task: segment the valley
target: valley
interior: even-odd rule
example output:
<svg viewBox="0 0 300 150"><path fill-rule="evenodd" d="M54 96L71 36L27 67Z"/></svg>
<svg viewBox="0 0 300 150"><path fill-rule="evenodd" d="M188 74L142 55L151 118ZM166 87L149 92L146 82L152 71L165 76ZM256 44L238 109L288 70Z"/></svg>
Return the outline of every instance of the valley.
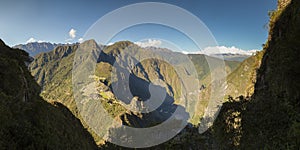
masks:
<svg viewBox="0 0 300 150"><path fill-rule="evenodd" d="M241 52L235 49L229 52L215 53L205 51L185 54L171 49L149 46L141 46L137 42L124 40L105 45L99 43L94 39L71 43L61 44L56 44L48 42L33 42L10 47L0 40L0 142L0 149L124 149L135 148L160 149L300 149L300 109L299 77L300 17L300 2L296 0L278 0L278 9L269 13L270 17L268 38L261 51Z"/></svg>

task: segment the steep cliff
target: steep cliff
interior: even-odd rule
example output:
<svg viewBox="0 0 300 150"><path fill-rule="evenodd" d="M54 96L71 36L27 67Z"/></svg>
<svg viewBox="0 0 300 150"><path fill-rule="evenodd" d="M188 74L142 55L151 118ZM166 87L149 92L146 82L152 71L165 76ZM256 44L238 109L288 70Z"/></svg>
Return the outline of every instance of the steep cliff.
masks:
<svg viewBox="0 0 300 150"><path fill-rule="evenodd" d="M298 149L300 146L300 108L300 94L299 90L300 86L300 63L299 59L300 53L300 2L297 0L290 1L279 1L279 8L273 15L271 19L269 40L265 48L265 52L260 69L258 70L257 81L255 88L255 92L250 103L246 108L242 123L244 135L241 141L243 146L248 147L279 149Z"/></svg>
<svg viewBox="0 0 300 150"><path fill-rule="evenodd" d="M265 52L262 59L262 63L257 72L257 77L254 92L251 98L245 99L243 96L236 100L232 99L223 105L222 109L212 129L216 144L220 149L300 149L300 94L299 90L300 86L300 63L299 59L300 53L300 2L296 0L291 1L279 1L278 10L272 13L270 24L269 38L264 48Z"/></svg>
<svg viewBox="0 0 300 150"><path fill-rule="evenodd" d="M12 49L5 45L1 39L0 42L0 92L0 149L95 149L97 148L92 138L83 127L78 119L74 117L70 111L64 106L57 102L50 104L46 102L39 96L40 88L28 71L26 64L29 64L30 58L26 52L18 49Z"/></svg>

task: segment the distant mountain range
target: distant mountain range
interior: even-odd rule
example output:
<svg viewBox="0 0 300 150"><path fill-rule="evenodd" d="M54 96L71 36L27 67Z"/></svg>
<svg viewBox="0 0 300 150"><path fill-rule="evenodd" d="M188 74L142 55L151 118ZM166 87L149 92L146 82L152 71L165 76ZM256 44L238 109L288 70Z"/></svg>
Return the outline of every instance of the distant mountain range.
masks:
<svg viewBox="0 0 300 150"><path fill-rule="evenodd" d="M31 57L35 57L36 55L44 52L48 52L52 50L56 47L58 46L69 45L74 45L72 44L63 44L59 43L59 44L47 42L32 42L24 44L19 44L12 47L15 48L16 48L24 50L29 53L29 54ZM76 44L75 42L74 44Z"/></svg>
<svg viewBox="0 0 300 150"><path fill-rule="evenodd" d="M105 107L112 116L120 119L122 123L128 126L139 127L147 127L161 122L169 117L173 109L180 106L175 104L178 100L182 90L188 88L194 83L181 83L178 74L185 77L189 82L190 74L185 70L178 70L175 72L174 68L167 63L158 59L149 59L141 62L135 66L136 59L145 56L149 56L153 55L153 51L166 56L172 56L173 52L167 49L149 47L145 48L140 47L131 42L127 41L116 42L113 45L101 47L95 41L91 40L79 44L58 46L53 50L46 53L41 53L36 56L34 61L30 64L29 69L37 81L43 88L42 96L48 101L57 101L62 103L66 106L79 118L81 118L77 111L72 89L72 70L75 53L79 47L83 47L87 49L92 49L96 52L101 51L100 58L96 64L95 77L99 80L96 84L101 89L97 95L103 103ZM149 86L157 79L161 80L162 85L166 85L166 87L154 86L157 90L166 90L169 103L167 103L151 113L147 114L139 114L128 111L120 104L131 105L136 106L132 103L137 103L136 98L142 101L149 98ZM192 54L187 56L195 66L198 75L198 79L202 84L206 84L210 76L210 69L206 59L210 59L215 62L221 62L221 59L206 56L202 54ZM112 84L118 80L119 84L123 84L122 76L126 75L130 78L130 89L126 90L126 86L120 85L123 89L117 93L111 89ZM237 68L240 62L234 61L225 61L226 70L228 74ZM135 97L127 99L123 99L117 96L122 92L129 92L131 91ZM120 69L117 80L111 77L111 73L113 69ZM124 52L129 52L132 51L133 56L128 54L124 54ZM220 68L213 68L215 72ZM119 66L112 66L117 63ZM85 89L90 88L86 85ZM178 55L182 55L180 52Z"/></svg>
<svg viewBox="0 0 300 150"><path fill-rule="evenodd" d="M96 65L95 76L99 89L99 93L95 95L88 93L85 95L92 95L99 99L109 114L120 121L123 125L140 128L152 126L161 122L168 118L174 108L179 107L176 103L178 96L182 87L178 86L180 82L173 68L164 62L154 59L141 62L139 65L134 66L135 59L143 55L151 55L150 51L155 51L161 53L173 53L167 49L151 47L142 48L128 41L115 42L113 45L100 47L95 41L91 40L78 44L58 46L51 51L44 53L38 54L28 68L37 81L43 88L42 96L47 102L56 101L61 103L68 107L73 114L80 119L82 119L77 112L78 110L76 106L72 91L72 69L75 53L79 47L84 47L88 49L93 49L97 52L101 51L99 60ZM225 60L225 65L228 75L226 79L228 85L226 88L226 96L231 96L234 98L241 95L250 96L253 94L257 70L260 66L264 51L249 55L242 55L248 58L241 63L237 61L229 61ZM147 87L152 82L159 78L166 85L165 89L171 102L148 114L136 113L125 109L121 104L130 105L138 108L139 101L146 99L148 94ZM215 57L209 57L202 54L189 54L187 55L195 66L200 82L205 86L198 92L201 92L200 100L204 102L197 106L197 110L190 123L196 126L203 113L203 107L207 105L206 101L209 97L212 87L210 81L210 72L215 70L210 70L205 58L213 59L216 62L223 60ZM135 93L135 97L131 99L119 100L117 94L111 88L112 83L115 82L111 77L111 71L114 69L121 69L119 80L121 80L121 74L129 75L131 88L131 92ZM119 57L123 52L128 50L129 45L134 52L134 56L126 55ZM117 128L111 128L111 133L108 138L114 138L116 133ZM103 141L88 128L98 144ZM239 54L218 54L229 57L236 56L242 56ZM188 76L187 72L178 72L182 75ZM117 67L112 65L115 63L120 65ZM122 91L128 92L124 87ZM90 89L87 85L84 89Z"/></svg>
<svg viewBox="0 0 300 150"><path fill-rule="evenodd" d="M93 40L67 45L56 45L49 43L31 43L10 48L1 40L0 41L0 104L0 149L124 149L105 140L109 139L112 141L120 139L127 143L132 141L147 142L147 138L139 139L122 134L123 128L114 124L108 124L110 128L103 140L88 125L90 120L95 126L107 121L96 108L98 102L112 118L122 125L137 128L152 127L170 119L175 109L179 108L182 115L173 117L168 127L180 125L184 120L189 123L182 131L169 141L156 146L150 149L299 149L300 145L300 70L299 51L300 43L300 0L278 0L279 4L285 4L271 15L269 37L262 52L251 51L245 52L238 49L225 50L219 47L218 51L206 49L200 52L187 55L193 64L198 74L197 79L202 86L195 91L186 93L181 91L187 91L196 84L195 79L185 67L180 57L176 57L167 49L141 47L129 41L121 41L108 46L101 46ZM210 120L212 116L202 114L212 110L206 109L211 98L225 103L217 106L219 113L212 125L203 133L199 134L201 127L209 125L202 120ZM164 99L155 94L153 100L163 100L160 106L150 112L144 104L149 97L150 85L152 90L165 91L166 95ZM211 68L207 62L207 58L215 63L224 62L227 75L226 80L212 80L210 75L220 73L219 67ZM159 59L161 57L146 59L138 63L137 58L145 56L153 56L152 50L177 62L173 66ZM193 105L196 110L194 114L187 114L186 110L191 109L180 103L181 96L188 97L190 101L198 100L198 105ZM78 82L75 76L88 71L94 74L81 77L92 79L87 82ZM145 136L159 135L158 140L168 133L169 128L162 132L157 130ZM81 47L85 50L91 50L91 55L75 55ZM78 64L89 64L90 59L95 60L95 68L85 67ZM214 93L224 89L226 97L214 97ZM245 59L239 56L250 57L241 62L224 60L219 57L230 59ZM33 61L25 51L21 50L26 49L36 55ZM133 93L133 97L121 97L119 93ZM85 120L84 117L94 116L96 119ZM146 110L146 113L137 112L131 110ZM79 106L74 98L80 98ZM115 82L119 87L112 89ZM180 76L184 78L185 83L179 79ZM101 126L100 130L105 130L106 126ZM124 84L128 80L129 88ZM174 70L174 66L178 66L178 70ZM39 96L41 89L38 84L42 87L42 92ZM125 109L127 105L132 109ZM73 90L79 86L79 90ZM76 69L80 71L74 73Z"/></svg>
<svg viewBox="0 0 300 150"><path fill-rule="evenodd" d="M54 49L56 46L61 45L63 44L58 44L46 42L31 42L33 43L21 44L13 46L13 48L16 48L24 50L29 53L29 55L33 57L40 53L45 52L47 52Z"/></svg>
<svg viewBox="0 0 300 150"><path fill-rule="evenodd" d="M213 57L221 58L222 59L232 61L237 61L241 62L253 55L259 50L252 50L246 51L239 49L235 47L230 47L220 46L218 47L209 47L197 52L182 52L185 54L201 54ZM36 55L44 52L48 52L54 49L55 47L59 46L70 45L74 45L72 44L59 44L47 42L30 42L32 43L23 44L19 44L12 47L24 50L29 53L30 57L35 57ZM150 47L146 47L146 49L161 51L172 51L166 48ZM101 47L102 45L97 44Z"/></svg>
<svg viewBox="0 0 300 150"><path fill-rule="evenodd" d="M232 54L239 55L250 55L250 56L256 53L259 50L246 50L248 51L240 49L233 46L231 47L219 46L215 46L217 47L208 47L203 50L202 50L196 53L200 54L211 55L226 54L230 54L234 55Z"/></svg>
<svg viewBox="0 0 300 150"><path fill-rule="evenodd" d="M235 46L229 47L221 46L217 46L215 47L208 47L202 50L194 52L189 52L185 51L182 53L187 54L203 54L208 56L220 58L226 60L238 61L242 62L243 61L251 56L255 55L259 50L244 50L234 47Z"/></svg>
<svg viewBox="0 0 300 150"><path fill-rule="evenodd" d="M78 118L84 122L80 115L73 96L72 85L72 69L75 53L80 46L86 49L93 49L95 53L100 52L100 56L95 55L93 59L99 59L97 63L94 77L99 81L94 83L99 86L99 93L92 95L99 98L109 114L116 118L124 125L135 127L148 127L160 123L169 118L175 108L180 107L177 103L181 90L193 84L193 82L189 83L183 83L186 87L181 85L178 74L189 78L189 73L183 70L179 72L175 72L174 68L168 64L158 59L152 59L146 60L135 66L136 58L140 58L144 55L151 56L154 51L162 55L167 55L171 57L173 52L167 48L149 47L141 47L129 41L121 41L108 46L99 45L93 40L91 40L80 43L69 44L35 43L22 44L14 47L23 49L36 58L29 64L29 70L43 90L41 95L46 101L51 102L55 101L63 104ZM212 71L207 61L209 59L217 63L224 60L226 69L228 75L225 80L227 81L226 92L226 96L236 97L240 95L248 96L253 94L256 75L256 71L259 67L261 58L263 54L255 50L249 51L245 51L235 48L218 47L216 48L208 48L202 51L186 54L194 65L198 75L198 80L202 87L196 91L201 93L199 98L202 102L197 105L195 114L190 118L189 123L193 125L198 125L200 119L204 114L204 107L206 106L212 90L212 84L210 72L218 72L220 68L214 68ZM138 105L142 101L149 98L149 93L148 88L157 78L161 80L162 85L166 85L165 87L157 86L157 90L166 90L168 99L166 104L162 105L159 109L147 114L137 113L130 111L126 111L123 105L140 109ZM121 69L120 73L118 77L120 84L123 84L122 74L130 77L130 91L126 91L125 84L120 92L133 92L134 98L124 99L118 97L119 92L115 93L111 88L112 84L117 81L110 76L113 69ZM100 139L86 126L98 144L104 139ZM129 55L120 56L125 52L132 51L133 56ZM83 88L89 90L89 84ZM107 136L114 138L113 134ZM116 62L119 66L113 66ZM115 130L115 128L110 129Z"/></svg>

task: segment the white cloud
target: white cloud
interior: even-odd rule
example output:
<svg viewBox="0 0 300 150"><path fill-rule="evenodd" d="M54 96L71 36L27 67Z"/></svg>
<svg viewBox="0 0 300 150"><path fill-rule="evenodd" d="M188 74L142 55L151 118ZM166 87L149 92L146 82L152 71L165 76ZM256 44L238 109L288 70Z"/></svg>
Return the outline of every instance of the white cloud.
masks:
<svg viewBox="0 0 300 150"><path fill-rule="evenodd" d="M72 40L73 39L76 37L76 33L77 31L76 30L72 28L69 32L69 36Z"/></svg>
<svg viewBox="0 0 300 150"><path fill-rule="evenodd" d="M46 41L40 40L36 40L36 39L32 37L30 38L25 42L28 43L32 43L36 42L41 43Z"/></svg>
<svg viewBox="0 0 300 150"><path fill-rule="evenodd" d="M78 41L79 43L83 42L83 38L79 38Z"/></svg>
<svg viewBox="0 0 300 150"><path fill-rule="evenodd" d="M115 43L111 42L106 45L108 46L113 45Z"/></svg>
<svg viewBox="0 0 300 150"><path fill-rule="evenodd" d="M196 52L191 52L183 51L182 53L186 54L190 53L197 54L214 55L219 54L234 54L247 55L251 55L255 54L255 53L260 50L245 50L238 48L237 48L234 46L230 47L222 46L218 46L214 47L208 47L203 50Z"/></svg>
<svg viewBox="0 0 300 150"><path fill-rule="evenodd" d="M183 54L196 54L198 52L194 52L182 51Z"/></svg>
<svg viewBox="0 0 300 150"><path fill-rule="evenodd" d="M25 42L27 43L31 43L36 42L36 39L32 37L30 38Z"/></svg>
<svg viewBox="0 0 300 150"><path fill-rule="evenodd" d="M161 46L162 42L163 41L152 39L147 39L149 40L135 42L135 44L139 45L141 47L157 47Z"/></svg>

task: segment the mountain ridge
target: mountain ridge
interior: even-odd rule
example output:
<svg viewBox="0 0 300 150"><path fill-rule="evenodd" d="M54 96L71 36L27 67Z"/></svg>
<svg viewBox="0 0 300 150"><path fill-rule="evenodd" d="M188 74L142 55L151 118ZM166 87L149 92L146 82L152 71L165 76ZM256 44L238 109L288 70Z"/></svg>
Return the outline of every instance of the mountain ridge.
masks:
<svg viewBox="0 0 300 150"><path fill-rule="evenodd" d="M133 57L138 58L143 57L142 54L148 56L153 55L152 52L166 53L167 54L172 52L170 51L162 50L161 52L159 48L153 49L141 48L129 41L115 43L114 45L99 47L95 41L91 41L94 48L89 47L89 43L82 47L94 49L100 53L96 66L95 74L97 77L97 84L101 85L100 91L98 94L102 103L113 117L120 117L124 124L131 125L138 125L136 124L130 124L135 120L140 123L140 119L145 117L151 120L152 119L159 121L161 117L146 116L137 114L130 112L126 112L118 99L118 95L111 90L111 85L116 81L110 76L113 69L120 69L120 73L128 74L133 83L129 85L132 86L130 90L139 99L147 99L147 90L141 92L138 87L143 85L148 86L149 84L157 79L161 79L166 86L167 94L176 99L179 97L179 90L183 88L180 84L180 80L176 80L178 77L170 65L165 62L153 59L148 59L136 64L134 63L138 61ZM69 54L64 57L55 57L50 55L55 55L59 56L63 54L56 54L52 51L47 53L43 53L37 56L33 62L29 66L33 76L37 79L39 84L43 86L43 91L41 95L48 101L57 101L62 103L68 107L72 111L75 116L78 116L75 102L72 96L72 69L75 53L80 45L85 45L84 42L80 44L72 47L68 46L68 47L73 49L70 54ZM202 73L201 79L208 75L209 71L208 64L204 63L198 67L198 73ZM226 62L227 66L227 71L232 71L240 62ZM126 105L131 105L132 99L123 99L123 103ZM138 124L144 126L152 125L154 124L148 121ZM67 46L58 46L56 49L68 49ZM44 61L45 56L52 58L47 61ZM97 56L93 54L92 59L96 59ZM134 57L127 55L125 53L133 54ZM201 59L205 59L205 55L201 55ZM130 118L134 120L127 120L124 118ZM212 58L216 60L223 61L216 58ZM193 63L202 63L200 62L194 61ZM117 66L113 66L113 64L118 64ZM60 53L64 53L64 51L60 51ZM186 56L190 58L194 56ZM202 68L206 65L206 69ZM98 138L94 134L94 138ZM97 143L101 143L100 139ZM42 78L45 80L38 80ZM139 86L136 84L140 82ZM155 115L157 112L151 114ZM164 109L163 112L167 112Z"/></svg>
<svg viewBox="0 0 300 150"><path fill-rule="evenodd" d="M2 80L0 84L0 122L1 120L0 129L0 147L4 149L73 149L77 148L88 149L97 149L96 145L91 137L86 130L82 126L79 120L73 116L69 110L61 104L57 102L51 104L44 101L39 95L40 88L34 80L27 69L26 62L31 60L29 55L25 51L11 48L5 45L3 41L0 38L0 58L1 62L0 67L0 76Z"/></svg>

